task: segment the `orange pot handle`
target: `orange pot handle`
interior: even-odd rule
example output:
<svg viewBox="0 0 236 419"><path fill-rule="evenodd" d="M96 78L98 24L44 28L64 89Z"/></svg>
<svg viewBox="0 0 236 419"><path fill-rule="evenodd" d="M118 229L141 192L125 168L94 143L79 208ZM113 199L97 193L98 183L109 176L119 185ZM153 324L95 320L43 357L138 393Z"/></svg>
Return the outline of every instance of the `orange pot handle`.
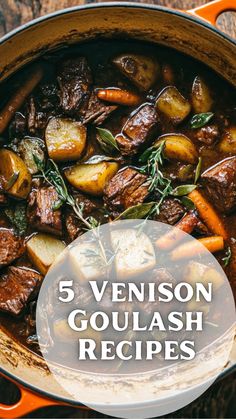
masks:
<svg viewBox="0 0 236 419"><path fill-rule="evenodd" d="M0 419L13 419L24 418L26 414L27 414L37 409L44 407L59 405L69 406L68 404L42 396L31 391L17 384L21 394L20 400L16 403L12 405L7 405L0 403ZM81 405L79 408L81 410L91 410L86 406ZM16 384L12 379L11 381ZM5 377L8 379L10 377Z"/></svg>
<svg viewBox="0 0 236 419"><path fill-rule="evenodd" d="M37 395L29 390L22 387L19 387L21 394L20 400L16 404L10 405L0 404L0 419L12 419L24 417L28 413L36 409L43 407L55 405L61 403L42 397L44 396Z"/></svg>
<svg viewBox="0 0 236 419"><path fill-rule="evenodd" d="M235 0L215 0L211 2L196 8L187 11L189 13L197 17L199 17L211 24L215 25L218 17L220 14L226 11L236 11L236 7Z"/></svg>

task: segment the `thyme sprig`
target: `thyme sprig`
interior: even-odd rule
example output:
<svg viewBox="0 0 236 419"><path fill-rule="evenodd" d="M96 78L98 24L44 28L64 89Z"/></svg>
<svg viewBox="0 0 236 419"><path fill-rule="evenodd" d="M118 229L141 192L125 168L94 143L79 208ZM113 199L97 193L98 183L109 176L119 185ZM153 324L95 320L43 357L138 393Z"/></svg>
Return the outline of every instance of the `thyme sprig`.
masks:
<svg viewBox="0 0 236 419"><path fill-rule="evenodd" d="M139 158L139 162L145 164L141 168L141 172L148 174L149 192L152 192L162 186L166 186L168 179L165 178L159 168L159 167L163 165L163 159L164 161L163 152L165 141L162 141L158 146L154 146L146 150Z"/></svg>
<svg viewBox="0 0 236 419"><path fill-rule="evenodd" d="M159 193L160 197L159 201L152 207L148 215L159 214L161 205L166 197L172 193L173 189L171 184L171 180L166 178L163 174L160 168L163 164L164 160L163 152L165 144L165 141L161 141L158 146L154 146L148 149L140 156L139 161L140 163L144 163L140 170L142 174L143 173L147 174L148 176L147 182L150 184L148 189L149 193L155 192Z"/></svg>

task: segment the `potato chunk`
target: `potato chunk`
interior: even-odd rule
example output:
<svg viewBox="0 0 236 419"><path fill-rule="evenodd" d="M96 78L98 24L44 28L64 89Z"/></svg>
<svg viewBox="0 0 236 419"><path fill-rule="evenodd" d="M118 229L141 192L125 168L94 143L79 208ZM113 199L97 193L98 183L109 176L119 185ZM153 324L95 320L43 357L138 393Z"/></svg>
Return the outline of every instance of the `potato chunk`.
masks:
<svg viewBox="0 0 236 419"><path fill-rule="evenodd" d="M211 283L213 284L213 289L216 290L220 288L224 283L224 278L221 273L214 268L215 267L207 266L205 265L195 261L190 261L186 267L184 276L184 280L189 283L193 285L195 285L195 283L200 282L204 285L208 285L206 284Z"/></svg>
<svg viewBox="0 0 236 419"><path fill-rule="evenodd" d="M72 271L75 275L82 283L97 279L103 277L107 271L107 267L104 261L97 241L93 242L80 242L76 245L70 248L69 256L70 264Z"/></svg>
<svg viewBox="0 0 236 419"><path fill-rule="evenodd" d="M106 184L115 174L118 170L119 167L117 163L113 162L101 162L96 164L79 164L69 168L65 170L65 175L68 181L76 188L86 193L93 195L98 196L102 195Z"/></svg>
<svg viewBox="0 0 236 419"><path fill-rule="evenodd" d="M113 250L116 254L115 259L115 265L117 277L118 279L127 280L131 277L137 276L150 269L154 268L156 261L155 253L153 245L149 238L146 234L137 232L137 230L133 229L125 229L123 230L119 229L117 230L111 231L111 242Z"/></svg>
<svg viewBox="0 0 236 419"><path fill-rule="evenodd" d="M191 98L192 100L192 106L195 113L205 113L210 111L212 107L213 103L213 101L209 87L206 84L198 75L193 82Z"/></svg>
<svg viewBox="0 0 236 419"><path fill-rule="evenodd" d="M25 199L28 195L31 189L31 176L27 167L23 160L16 154L12 150L2 149L0 151L0 162L1 160L0 169L0 176L2 183L3 189L8 193L14 197L19 198Z"/></svg>
<svg viewBox="0 0 236 419"><path fill-rule="evenodd" d="M113 59L113 62L124 75L128 78L140 89L145 91L150 89L152 85L153 85L160 74L160 66L155 58L136 54L121 54Z"/></svg>
<svg viewBox="0 0 236 419"><path fill-rule="evenodd" d="M86 143L86 135L87 131L85 126L79 122L68 119L53 117L49 122L46 128L45 135L46 141L49 157L56 161L77 160L81 155L85 147Z"/></svg>
<svg viewBox="0 0 236 419"><path fill-rule="evenodd" d="M54 335L58 341L68 344L68 341L72 341L76 339L92 339L99 343L102 337L100 332L94 330L89 324L86 330L78 332L71 329L68 323L67 319L57 319L53 324L53 331ZM78 316L75 321L76 324L79 328L81 318L84 319L83 320L88 318L84 317L86 316L80 317Z"/></svg>
<svg viewBox="0 0 236 419"><path fill-rule="evenodd" d="M169 119L170 119L172 123L176 125L182 122L189 114L191 110L191 106L189 102L181 94L176 87L172 86L168 86L161 92L157 99L156 104L157 109Z"/></svg>
<svg viewBox="0 0 236 419"><path fill-rule="evenodd" d="M30 259L36 268L44 275L45 275L50 267L54 262L58 256L66 247L64 243L50 235L46 234L41 234L41 233L34 236L28 241L26 245L28 254Z"/></svg>
<svg viewBox="0 0 236 419"><path fill-rule="evenodd" d="M196 163L198 158L198 154L197 150L195 146L189 138L182 134L168 134L161 136L158 140L154 145L158 145L163 141L165 141L164 150L164 154L167 158L176 160L192 164Z"/></svg>
<svg viewBox="0 0 236 419"><path fill-rule="evenodd" d="M219 150L224 153L230 153L235 154L236 152L236 126L232 126L226 131L218 146Z"/></svg>

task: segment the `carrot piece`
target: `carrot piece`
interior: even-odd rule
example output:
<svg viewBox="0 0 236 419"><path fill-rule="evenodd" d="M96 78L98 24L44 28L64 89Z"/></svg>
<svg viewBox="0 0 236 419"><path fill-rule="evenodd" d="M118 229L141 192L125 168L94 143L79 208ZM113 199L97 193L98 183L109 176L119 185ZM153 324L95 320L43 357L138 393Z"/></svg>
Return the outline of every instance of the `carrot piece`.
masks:
<svg viewBox="0 0 236 419"><path fill-rule="evenodd" d="M112 88L108 88L106 89L99 89L97 93L98 98L103 100L106 101L117 104L127 106L135 106L139 104L141 100L139 96L134 93L125 90Z"/></svg>
<svg viewBox="0 0 236 419"><path fill-rule="evenodd" d="M32 67L29 76L25 82L21 85L15 93L10 99L0 113L0 134L5 130L13 117L15 112L20 108L25 100L40 81L42 79L44 71L42 65L37 64Z"/></svg>
<svg viewBox="0 0 236 419"><path fill-rule="evenodd" d="M225 228L224 223L210 203L207 201L199 191L195 189L188 196L193 202L194 203L199 214L199 215L205 223L210 230L214 233L221 236L225 239L229 238L228 237L228 234Z"/></svg>
<svg viewBox="0 0 236 419"><path fill-rule="evenodd" d="M183 244L175 248L171 253L171 259L174 260L178 260L184 258L193 257L198 255L202 253L204 253L204 248L199 244L201 243L206 249L212 253L222 250L224 247L224 240L222 236L210 236L212 237L207 237L199 239L195 241L191 241Z"/></svg>
<svg viewBox="0 0 236 419"><path fill-rule="evenodd" d="M176 229L172 230L161 237L156 241L156 246L161 249L164 250L168 249L174 246L177 242L182 240L180 239L184 238L184 236L181 231L185 232L186 233L191 234L194 228L197 224L198 223L198 219L194 213L192 212L191 212L187 214L173 227L176 227Z"/></svg>

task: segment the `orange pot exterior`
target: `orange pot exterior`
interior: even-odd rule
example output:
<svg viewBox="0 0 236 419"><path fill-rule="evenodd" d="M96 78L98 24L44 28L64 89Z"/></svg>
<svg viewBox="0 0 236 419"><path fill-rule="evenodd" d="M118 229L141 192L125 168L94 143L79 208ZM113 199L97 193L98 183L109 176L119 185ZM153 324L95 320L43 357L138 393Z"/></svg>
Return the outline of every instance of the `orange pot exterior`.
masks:
<svg viewBox="0 0 236 419"><path fill-rule="evenodd" d="M19 401L13 405L6 405L0 404L0 419L12 419L24 417L28 413L39 408L56 405L66 405L65 403L55 400L47 398L39 394L34 393L18 384L21 393L21 397ZM211 24L215 26L217 18L220 14L226 11L236 11L236 6L233 5L234 0L215 0L210 3L208 3L200 7L186 11L186 13L193 15L194 17L198 17ZM80 406L79 408L88 410L88 408L84 406Z"/></svg>
<svg viewBox="0 0 236 419"><path fill-rule="evenodd" d="M236 11L236 5L233 5L234 0L214 0L212 2L190 10L187 12L197 17L199 17L203 19L209 23L213 25L215 25L218 17L221 13L228 11Z"/></svg>

